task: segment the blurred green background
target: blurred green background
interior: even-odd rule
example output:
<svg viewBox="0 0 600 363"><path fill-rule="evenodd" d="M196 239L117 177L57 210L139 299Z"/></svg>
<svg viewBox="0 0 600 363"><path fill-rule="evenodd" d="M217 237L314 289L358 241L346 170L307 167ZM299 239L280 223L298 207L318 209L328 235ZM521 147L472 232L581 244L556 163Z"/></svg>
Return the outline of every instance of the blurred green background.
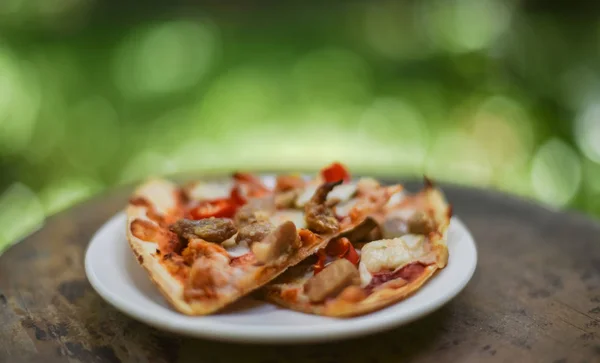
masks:
<svg viewBox="0 0 600 363"><path fill-rule="evenodd" d="M133 2L82 0L1 0L0 9L0 250L40 226L46 217L116 185L158 174L246 169L315 169L335 159L347 163L352 171L388 175L416 176L425 173L440 180L501 190L561 208L574 208L598 217L600 211L600 19L596 1L572 2L485 0L358 1L317 4L294 2L227 2L157 1Z"/></svg>

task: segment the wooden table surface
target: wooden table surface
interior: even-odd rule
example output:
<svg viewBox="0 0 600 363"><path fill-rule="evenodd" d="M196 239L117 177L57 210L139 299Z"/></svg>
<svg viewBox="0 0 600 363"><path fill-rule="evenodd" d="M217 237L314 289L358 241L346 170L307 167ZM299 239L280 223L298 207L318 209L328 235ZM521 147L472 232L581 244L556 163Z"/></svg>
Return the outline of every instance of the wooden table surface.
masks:
<svg viewBox="0 0 600 363"><path fill-rule="evenodd" d="M436 312L411 324L383 333L336 343L290 346L242 345L187 338L156 330L123 315L102 300L89 285L84 274L83 258L86 247L95 230L112 215L121 209L127 199L127 191L114 192L85 203L50 218L42 229L4 253L0 258L0 362L112 362L395 362L567 362L571 363L600 362L600 224L578 214L552 211L528 202L494 192L445 185L446 193L455 210L472 232L478 245L479 263L473 279L458 297Z"/></svg>

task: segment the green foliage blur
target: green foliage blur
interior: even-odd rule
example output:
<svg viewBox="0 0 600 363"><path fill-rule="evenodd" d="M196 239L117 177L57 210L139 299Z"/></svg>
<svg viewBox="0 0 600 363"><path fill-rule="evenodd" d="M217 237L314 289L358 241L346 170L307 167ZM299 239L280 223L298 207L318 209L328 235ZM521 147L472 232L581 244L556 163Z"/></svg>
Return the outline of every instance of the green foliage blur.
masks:
<svg viewBox="0 0 600 363"><path fill-rule="evenodd" d="M151 175L190 172L293 169L314 170L331 161L341 160L357 173L409 176L427 175L445 181L498 189L558 207L574 208L600 217L600 16L586 8L554 9L549 3L499 0L450 0L335 2L325 5L264 5L247 3L220 5L216 1L202 6L180 1L166 7L153 0L138 8L114 1L76 0L2 0L0 8L0 250L40 226L46 217L118 184L136 182Z"/></svg>

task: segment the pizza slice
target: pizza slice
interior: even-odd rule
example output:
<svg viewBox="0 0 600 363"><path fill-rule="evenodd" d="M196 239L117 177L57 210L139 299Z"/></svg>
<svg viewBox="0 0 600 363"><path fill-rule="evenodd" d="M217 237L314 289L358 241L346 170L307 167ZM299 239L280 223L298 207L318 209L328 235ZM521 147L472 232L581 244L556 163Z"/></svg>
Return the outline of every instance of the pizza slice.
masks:
<svg viewBox="0 0 600 363"><path fill-rule="evenodd" d="M403 299L416 291L439 270L445 267L448 261L447 232L452 212L441 191L428 180L423 190L413 195L407 195L400 186L383 186L373 179L361 179L356 184L356 193L350 200L336 205L334 211L344 232L332 236L329 243L314 256L291 268L271 284L261 290L265 299L287 308L313 314L340 317L361 315L380 309Z"/></svg>
<svg viewBox="0 0 600 363"><path fill-rule="evenodd" d="M237 173L225 181L202 181L180 186L165 180L152 180L139 187L135 192L127 208L127 239L139 262L147 271L151 279L176 310L189 315L201 315L213 313L272 280L291 266L297 264L326 245L330 238L339 235L343 227L333 211L333 204L345 199L343 195L333 193L349 177L337 174L346 170L342 166L328 167L314 179L308 180L297 175L282 175L276 178L272 186L265 185L259 178L247 173ZM306 200L298 200L304 192L311 194Z"/></svg>

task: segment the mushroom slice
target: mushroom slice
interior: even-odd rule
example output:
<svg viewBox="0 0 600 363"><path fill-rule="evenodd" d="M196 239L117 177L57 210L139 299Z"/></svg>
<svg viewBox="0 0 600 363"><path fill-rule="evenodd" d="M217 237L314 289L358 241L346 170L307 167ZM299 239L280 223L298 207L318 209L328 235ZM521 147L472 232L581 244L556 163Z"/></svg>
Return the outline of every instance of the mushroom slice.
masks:
<svg viewBox="0 0 600 363"><path fill-rule="evenodd" d="M274 226L268 221L256 221L256 222L248 224L240 228L236 237L236 243L246 243L247 245L251 245L254 242L262 241L264 239L274 230Z"/></svg>
<svg viewBox="0 0 600 363"><path fill-rule="evenodd" d="M267 263L277 259L279 257L284 253L294 247L299 247L299 239L296 227L294 223L288 220L279 226L260 242L255 242L251 247L251 249L259 263Z"/></svg>
<svg viewBox="0 0 600 363"><path fill-rule="evenodd" d="M327 266L318 274L309 279L304 286L305 292L311 302L320 302L329 297L335 296L347 287L354 285L360 285L360 276L357 268L349 261L345 259L338 259Z"/></svg>
<svg viewBox="0 0 600 363"><path fill-rule="evenodd" d="M224 218L213 218L197 220L182 219L178 221L170 227L170 230L183 238L187 239L200 238L209 242L220 243L230 238L238 232L232 220Z"/></svg>
<svg viewBox="0 0 600 363"><path fill-rule="evenodd" d="M309 230L324 234L334 233L339 230L339 223L330 207L326 205L327 197L328 195L334 188L343 182L341 181L325 183L320 186L314 194L310 201L304 206L305 214L305 220Z"/></svg>

